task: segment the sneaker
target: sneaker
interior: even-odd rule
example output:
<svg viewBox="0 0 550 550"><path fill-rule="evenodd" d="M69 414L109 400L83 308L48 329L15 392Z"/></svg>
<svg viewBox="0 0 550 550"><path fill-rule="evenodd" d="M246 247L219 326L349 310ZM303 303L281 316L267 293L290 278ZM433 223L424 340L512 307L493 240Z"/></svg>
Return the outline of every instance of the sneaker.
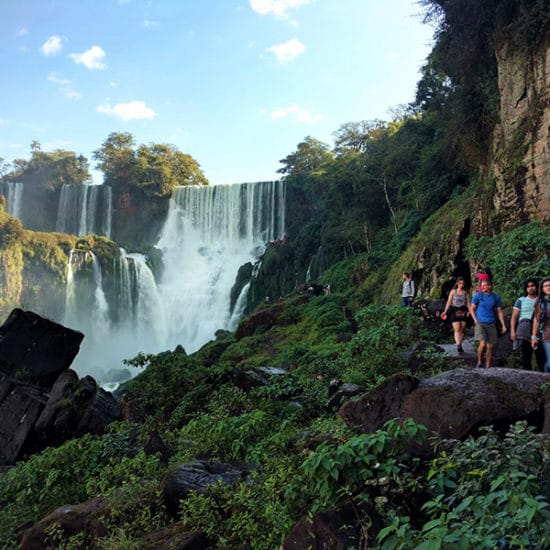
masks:
<svg viewBox="0 0 550 550"><path fill-rule="evenodd" d="M462 345L457 345L457 352L462 353L464 352Z"/></svg>

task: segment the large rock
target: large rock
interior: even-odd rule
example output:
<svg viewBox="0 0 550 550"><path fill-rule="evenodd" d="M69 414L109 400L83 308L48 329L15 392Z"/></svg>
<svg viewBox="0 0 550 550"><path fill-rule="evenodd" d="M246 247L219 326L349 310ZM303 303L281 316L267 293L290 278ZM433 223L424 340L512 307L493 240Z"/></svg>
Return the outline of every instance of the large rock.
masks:
<svg viewBox="0 0 550 550"><path fill-rule="evenodd" d="M220 484L229 485L245 481L256 467L241 463L217 463L197 460L193 462L176 465L168 474L165 480L163 493L167 511L173 518L177 516L180 500L186 498L191 490L203 495L211 495L209 487Z"/></svg>
<svg viewBox="0 0 550 550"><path fill-rule="evenodd" d="M376 513L365 505L361 511L358 507L347 506L339 510L331 510L314 514L310 517L303 517L292 529L281 546L282 550L347 550L353 548L369 548L374 546L381 525ZM360 523L360 515L368 515L370 522L370 527L366 528L367 522Z"/></svg>
<svg viewBox="0 0 550 550"><path fill-rule="evenodd" d="M47 396L44 390L35 386L21 384L7 376L0 374L0 464L13 464L18 458L27 441L31 439L34 425L47 401Z"/></svg>
<svg viewBox="0 0 550 550"><path fill-rule="evenodd" d="M503 368L485 369L456 369L431 377L420 379L407 375L394 375L361 399L344 404L340 409L340 414L349 425L365 433L370 433L382 427L386 421L395 418L410 418L426 426L431 434L444 438L459 439L465 437L480 426L489 425L506 426L518 420L526 419L532 424L536 424L545 432L550 432L550 406L547 402L545 389L550 382L550 374ZM429 454L432 449L427 442L418 452Z"/></svg>
<svg viewBox="0 0 550 550"><path fill-rule="evenodd" d="M68 369L77 354L84 335L80 332L65 327L42 317L32 312L14 309L0 328L0 370L15 377L39 383L48 386L62 372Z"/></svg>
<svg viewBox="0 0 550 550"><path fill-rule="evenodd" d="M158 531L149 534L136 541L136 548L143 550L206 550L211 547L205 535L201 533L186 531L181 523L173 523Z"/></svg>
<svg viewBox="0 0 550 550"><path fill-rule="evenodd" d="M58 525L64 536L68 538L80 533L85 533L89 541L105 536L108 532L104 521L110 514L108 502L104 497L98 497L76 505L68 505L59 507L19 535L20 550L42 550L48 547L47 541L51 537L48 533L54 525Z"/></svg>
<svg viewBox="0 0 550 550"><path fill-rule="evenodd" d="M92 377L85 377L81 381L73 370L67 370L61 374L54 383L50 392L38 385L25 384L6 375L0 375L0 464L12 464L27 454L38 452L49 446L59 445L67 440L86 433L101 434L108 424L122 418L119 404L111 394L98 387Z"/></svg>
<svg viewBox="0 0 550 550"><path fill-rule="evenodd" d="M506 32L494 49L498 66L499 118L493 133L491 169L495 177L496 189L494 196L494 205L503 224L511 227L534 220L549 220L550 214L550 121L550 39L542 40L539 47L533 51L517 46L515 34Z"/></svg>

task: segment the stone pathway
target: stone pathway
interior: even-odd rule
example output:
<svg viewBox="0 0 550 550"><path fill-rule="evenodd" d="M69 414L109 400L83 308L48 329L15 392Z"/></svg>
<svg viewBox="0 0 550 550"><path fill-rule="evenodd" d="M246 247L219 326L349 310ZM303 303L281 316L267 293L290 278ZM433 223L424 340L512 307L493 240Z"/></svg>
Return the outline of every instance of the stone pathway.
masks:
<svg viewBox="0 0 550 550"><path fill-rule="evenodd" d="M460 353L457 350L455 343L442 344L438 344L451 358L461 360L466 364L470 366L475 366L477 362L477 354L476 349L473 344L473 337L467 338L463 341L463 348L464 352Z"/></svg>

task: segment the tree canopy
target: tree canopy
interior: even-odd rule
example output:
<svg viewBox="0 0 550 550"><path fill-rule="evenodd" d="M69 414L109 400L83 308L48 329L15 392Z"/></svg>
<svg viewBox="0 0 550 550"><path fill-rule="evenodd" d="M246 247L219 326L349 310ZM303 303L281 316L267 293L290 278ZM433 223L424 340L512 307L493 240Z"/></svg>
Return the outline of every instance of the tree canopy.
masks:
<svg viewBox="0 0 550 550"><path fill-rule="evenodd" d="M183 185L207 185L208 181L197 163L192 156L181 152L174 145L164 144L136 145L135 139L132 134L123 132L116 132L110 134L99 149L93 152L93 157L97 162L97 168L103 171L105 183L115 188L126 189L132 187L142 189L147 195L162 196L168 195L175 187Z"/></svg>
<svg viewBox="0 0 550 550"><path fill-rule="evenodd" d="M42 152L39 141L32 141L31 146L31 160L17 159L12 162L10 171L5 163L2 163L1 176L7 181L15 181L44 187L50 190L56 189L65 184L72 185L80 185L90 181L89 164L86 158L82 155L77 156L75 152L59 149L52 152Z"/></svg>
<svg viewBox="0 0 550 550"><path fill-rule="evenodd" d="M329 145L318 140L308 135L304 140L297 145L297 150L278 162L284 165L276 172L291 175L313 173L322 169L323 165L327 163L333 159L333 155L331 154Z"/></svg>

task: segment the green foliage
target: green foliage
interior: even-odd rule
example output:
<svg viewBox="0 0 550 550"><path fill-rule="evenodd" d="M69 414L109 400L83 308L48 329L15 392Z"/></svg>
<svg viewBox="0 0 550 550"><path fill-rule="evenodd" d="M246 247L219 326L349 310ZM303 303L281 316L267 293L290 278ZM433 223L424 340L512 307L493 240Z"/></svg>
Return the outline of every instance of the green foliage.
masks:
<svg viewBox="0 0 550 550"><path fill-rule="evenodd" d="M2 510L0 517L0 547L7 543L12 539L16 526L28 521L35 522L55 508L67 504L81 502L98 495L110 493L120 487L142 487L144 479L157 482L160 478L159 459L154 456L147 456L136 448L135 435L124 424L112 427L112 432L98 438L88 435L68 441L57 448L49 448L21 463L4 475L0 476L0 506Z"/></svg>
<svg viewBox="0 0 550 550"><path fill-rule="evenodd" d="M480 437L476 439L471 437L463 442L455 442L449 453L444 452L434 460L427 476L434 498L424 504L423 509L429 519L420 529L412 528L409 517L394 517L393 522L378 534L383 549L410 548L494 548L498 547L515 548L544 548L550 543L548 493L541 495L542 483L548 479L548 457L549 443L547 435L537 434L523 422L517 422L503 439L491 428L484 428Z"/></svg>
<svg viewBox="0 0 550 550"><path fill-rule="evenodd" d="M420 332L421 324L412 309L394 306L370 305L358 311L355 316L359 326L359 331L353 337L345 352L346 365L341 374L343 380L359 384L367 387L379 382L381 376L384 377L403 369L402 352L412 343L417 340Z"/></svg>
<svg viewBox="0 0 550 550"><path fill-rule="evenodd" d="M4 250L13 245L21 239L23 235L23 228L21 223L18 219L11 216L6 213L3 207L0 210L0 251Z"/></svg>
<svg viewBox="0 0 550 550"><path fill-rule="evenodd" d="M105 173L105 183L111 186L118 191L124 192L132 188L140 189L147 197L167 197L175 187L183 185L207 185L208 182L201 170L199 165L190 155L180 152L173 145L161 144L140 145L136 150L135 140L133 134L122 132L114 132L109 135L100 148L93 152L93 158L98 162L97 167Z"/></svg>
<svg viewBox="0 0 550 550"><path fill-rule="evenodd" d="M302 466L303 478L289 487L288 496L291 500L304 498L302 493L309 494L312 501L311 510L318 511L336 507L351 498L357 501L376 503L379 512L385 514L387 509L400 509L406 507L407 495L418 487L418 481L410 471L411 465L419 460L410 458L407 450L412 444L422 442L426 435L426 428L408 419L400 423L394 420L385 424L384 428L373 433L355 436L340 444L328 443L321 444L314 453L305 460Z"/></svg>
<svg viewBox="0 0 550 550"><path fill-rule="evenodd" d="M195 407L200 403L200 396L209 391L204 385L207 380L207 374L200 370L193 359L184 354L175 352L164 352L157 355L147 355L140 354L132 360L125 361L126 364L142 367L146 367L139 375L124 384L122 388L129 398L139 398L145 413L157 421L166 421L178 406L180 400L186 398L190 392L197 401Z"/></svg>
<svg viewBox="0 0 550 550"><path fill-rule="evenodd" d="M332 159L328 145L308 135L297 147L297 150L280 161L284 166L277 171L283 174L305 174L317 172L322 170L324 164L328 162Z"/></svg>
<svg viewBox="0 0 550 550"><path fill-rule="evenodd" d="M531 277L540 279L547 276L550 271L550 229L535 222L533 222L491 237L469 237L466 242L466 253L471 262L478 265L489 265L493 273L495 284L495 291L499 293L507 303L514 301L523 291L525 280Z"/></svg>
<svg viewBox="0 0 550 550"><path fill-rule="evenodd" d="M60 149L47 153L42 151L38 142L32 142L31 147L31 157L29 161L18 159L14 161L12 171L4 175L4 180L39 186L49 190L59 189L62 185L81 185L90 181L89 164L86 158L82 155L77 156L74 152Z"/></svg>
<svg viewBox="0 0 550 550"><path fill-rule="evenodd" d="M180 515L183 525L189 530L205 532L214 545L219 548L231 548L246 547L258 550L271 550L279 546L282 540L293 524L284 500L284 493L289 481L295 474L295 465L281 455L268 471L258 471L253 473L249 482L226 486L219 485L208 488L212 496L193 494L181 502Z"/></svg>

